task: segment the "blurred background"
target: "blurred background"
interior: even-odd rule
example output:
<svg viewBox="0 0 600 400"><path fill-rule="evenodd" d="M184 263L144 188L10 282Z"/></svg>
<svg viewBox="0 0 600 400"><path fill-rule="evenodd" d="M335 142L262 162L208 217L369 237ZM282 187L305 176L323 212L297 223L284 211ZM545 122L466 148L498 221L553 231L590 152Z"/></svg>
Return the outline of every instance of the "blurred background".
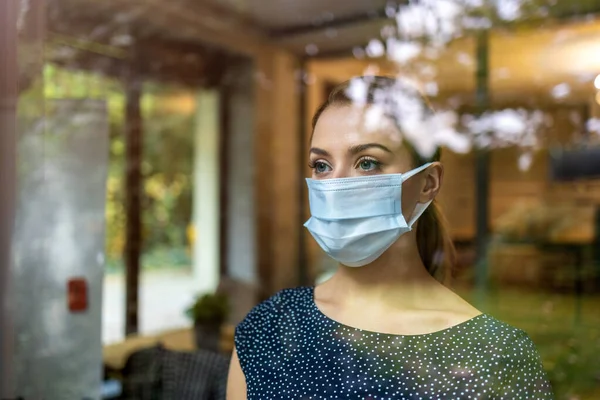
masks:
<svg viewBox="0 0 600 400"><path fill-rule="evenodd" d="M164 397L143 395L175 370L179 389L198 379L187 368L192 358L221 394L227 363L208 355L221 352L224 361L233 346L233 328L254 305L283 288L317 283L336 268L301 226L309 216L304 177L308 175L307 150L312 115L334 86L358 74L398 76L416 83L442 115L437 122L447 176L440 200L460 255L453 288L483 311L526 331L537 344L558 399L600 399L600 0L433 0L392 2L375 0L1 0L0 5L0 117L2 125L0 144L0 232L2 315L1 396L26 399L185 398L163 383ZM162 365L161 372L147 371L149 365Z"/></svg>

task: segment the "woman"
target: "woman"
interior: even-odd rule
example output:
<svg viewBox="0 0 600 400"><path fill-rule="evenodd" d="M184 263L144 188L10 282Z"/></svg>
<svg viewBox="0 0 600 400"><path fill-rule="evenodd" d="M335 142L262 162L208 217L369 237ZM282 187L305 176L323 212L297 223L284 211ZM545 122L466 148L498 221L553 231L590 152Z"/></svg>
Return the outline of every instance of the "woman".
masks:
<svg viewBox="0 0 600 400"><path fill-rule="evenodd" d="M333 277L316 287L284 290L253 309L237 328L228 386L229 399L552 399L552 392L533 343L525 333L480 312L447 288L453 257L453 248L435 201L443 182L443 168L439 161L439 150L425 156L415 150L419 143L410 143L407 132L413 130L432 113L425 100L415 91L391 78L360 77L336 88L314 117L310 154L312 178L308 180L311 217L305 225L325 252L341 264Z"/></svg>

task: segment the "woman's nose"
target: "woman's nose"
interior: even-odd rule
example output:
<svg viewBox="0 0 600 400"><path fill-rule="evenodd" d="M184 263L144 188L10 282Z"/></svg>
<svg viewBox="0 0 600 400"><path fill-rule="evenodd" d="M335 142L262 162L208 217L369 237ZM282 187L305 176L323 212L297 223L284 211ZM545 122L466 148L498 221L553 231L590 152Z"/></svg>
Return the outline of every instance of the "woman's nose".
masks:
<svg viewBox="0 0 600 400"><path fill-rule="evenodd" d="M353 172L353 168L345 166L341 166L341 167L336 168L331 175L331 178L334 179L351 177Z"/></svg>
<svg viewBox="0 0 600 400"><path fill-rule="evenodd" d="M341 173L337 172L331 175L331 179L335 179L348 177L348 175L344 173Z"/></svg>

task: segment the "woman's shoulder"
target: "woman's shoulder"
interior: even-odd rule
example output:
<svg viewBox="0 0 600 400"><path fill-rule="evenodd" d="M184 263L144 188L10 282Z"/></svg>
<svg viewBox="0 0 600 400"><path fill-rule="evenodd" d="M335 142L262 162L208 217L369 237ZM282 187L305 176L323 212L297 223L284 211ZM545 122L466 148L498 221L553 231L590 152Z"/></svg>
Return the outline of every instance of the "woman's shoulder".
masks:
<svg viewBox="0 0 600 400"><path fill-rule="evenodd" d="M528 337L527 333L524 330L486 313L481 313L482 320L481 327L489 332L491 336L502 337L509 339L514 339L523 340Z"/></svg>
<svg viewBox="0 0 600 400"><path fill-rule="evenodd" d="M313 289L310 287L298 287L294 288L289 288L281 290L260 304L258 305L273 309L278 309L294 307L304 303L312 298Z"/></svg>
<svg viewBox="0 0 600 400"><path fill-rule="evenodd" d="M262 360L265 354L275 354L280 343L281 331L288 330L300 322L298 311L308 310L312 297L312 287L301 287L281 290L266 300L256 305L236 327L234 338L237 353L244 371L254 365L258 359Z"/></svg>
<svg viewBox="0 0 600 400"><path fill-rule="evenodd" d="M488 315L486 325L489 332L489 344L500 351L499 358L496 359L495 366L497 378L497 387L495 388L499 393L498 397L503 398L554 399L552 388L543 365L541 357L530 335L525 331Z"/></svg>
<svg viewBox="0 0 600 400"><path fill-rule="evenodd" d="M537 357L537 351L534 342L528 333L524 330L494 317L488 314L482 314L479 326L480 335L485 337L487 342L502 350L505 356L514 357L515 355L524 356L530 356Z"/></svg>
<svg viewBox="0 0 600 400"><path fill-rule="evenodd" d="M295 288L290 288L284 289L276 293L269 298L260 303L254 307L253 311L262 312L277 312L288 309L297 307L304 303L312 297L312 287L297 287Z"/></svg>
<svg viewBox="0 0 600 400"><path fill-rule="evenodd" d="M306 307L309 305L312 298L312 287L298 287L296 288L290 288L281 290L269 298L254 306L238 326L237 331L246 328L256 328L257 326L266 324L270 322L275 318Z"/></svg>

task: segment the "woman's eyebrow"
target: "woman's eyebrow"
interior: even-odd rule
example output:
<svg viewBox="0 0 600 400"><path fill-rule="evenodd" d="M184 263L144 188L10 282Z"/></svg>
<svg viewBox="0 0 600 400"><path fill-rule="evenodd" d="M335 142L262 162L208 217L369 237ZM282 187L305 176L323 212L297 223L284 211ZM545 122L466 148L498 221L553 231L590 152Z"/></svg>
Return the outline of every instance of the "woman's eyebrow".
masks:
<svg viewBox="0 0 600 400"><path fill-rule="evenodd" d="M389 153L393 152L385 146L381 144L375 143L366 143L368 144L363 144L352 146L348 149L349 153L354 155L362 152L369 149L373 148L377 148Z"/></svg>
<svg viewBox="0 0 600 400"><path fill-rule="evenodd" d="M325 150L320 148L312 147L309 152L309 153L313 153L317 155L324 156L330 156L330 153Z"/></svg>

